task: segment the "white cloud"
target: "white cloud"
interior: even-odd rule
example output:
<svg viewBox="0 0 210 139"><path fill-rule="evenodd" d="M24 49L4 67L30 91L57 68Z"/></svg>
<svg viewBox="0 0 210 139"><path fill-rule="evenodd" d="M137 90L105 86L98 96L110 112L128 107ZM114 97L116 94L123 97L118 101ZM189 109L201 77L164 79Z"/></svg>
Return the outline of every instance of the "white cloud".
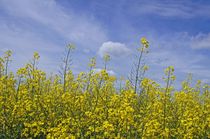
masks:
<svg viewBox="0 0 210 139"><path fill-rule="evenodd" d="M107 70L107 74L108 73L111 75L116 75L116 73L112 70ZM101 72L102 69L98 68L96 68L92 70L96 73Z"/></svg>
<svg viewBox="0 0 210 139"><path fill-rule="evenodd" d="M128 48L127 48L125 44L117 42L107 41L109 42L104 42L100 48L99 49L98 53L102 58L104 55L105 54L109 54L114 57L129 56L127 55L131 54L131 50Z"/></svg>

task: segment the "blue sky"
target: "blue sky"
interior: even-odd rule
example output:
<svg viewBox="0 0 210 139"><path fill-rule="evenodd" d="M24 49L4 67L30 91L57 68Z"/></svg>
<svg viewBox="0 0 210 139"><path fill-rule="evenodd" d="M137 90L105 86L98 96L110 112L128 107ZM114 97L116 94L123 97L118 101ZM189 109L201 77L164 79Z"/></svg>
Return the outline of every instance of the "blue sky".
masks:
<svg viewBox="0 0 210 139"><path fill-rule="evenodd" d="M139 39L144 36L150 41L150 52L145 59L146 63L151 67L146 75L157 81L161 82L163 75L163 71L167 66L172 65L175 67L175 73L177 76L177 83L185 79L187 73L192 73L195 80L200 79L207 83L210 83L210 5L210 1L204 0L180 0L176 1L168 0L108 0L104 1L94 0L7 0L0 0L0 54L9 49L13 51L13 61L11 64L11 70L21 67L32 57L34 51L38 51L41 56L39 67L48 72L57 72L59 68L65 47L69 43L75 44L77 48L74 52L72 70L76 73L87 70L88 61L92 56L97 56L97 69L103 68L102 56L105 52L109 52L112 59L109 65L109 72L118 76L126 76L129 74L133 61L135 61L136 50L139 46Z"/></svg>

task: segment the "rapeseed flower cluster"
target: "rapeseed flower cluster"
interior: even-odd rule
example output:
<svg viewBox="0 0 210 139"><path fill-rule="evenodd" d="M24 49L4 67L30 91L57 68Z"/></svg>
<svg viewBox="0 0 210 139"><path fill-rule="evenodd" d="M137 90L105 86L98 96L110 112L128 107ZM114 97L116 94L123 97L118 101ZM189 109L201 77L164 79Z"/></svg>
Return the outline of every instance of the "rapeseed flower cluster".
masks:
<svg viewBox="0 0 210 139"><path fill-rule="evenodd" d="M135 92L133 87L126 81L125 86L122 86L120 90L115 88L116 77L109 75L106 69L97 72L93 72L96 62L95 58L91 59L90 64L90 69L87 73L83 72L75 76L70 69L66 72L65 83L65 91L61 77L57 75L48 75L36 67L40 56L35 52L32 62L28 64L24 67L19 69L16 74L8 71L8 63L10 60L11 52L6 52L4 56L0 59L0 138L45 138L49 139L60 138L68 138L72 139L81 138L114 138L118 139L129 138L141 138L145 139L162 138L175 138L180 139L187 138L210 138L210 85L204 85L199 81L193 88L188 81L184 81L182 85L182 89L178 91L173 88L172 84L175 79L174 72L174 68L171 66L166 69L164 80L167 86L163 87L154 81L148 78L144 78L141 82L140 86L141 90L139 94ZM148 42L144 37L141 41L147 48ZM106 56L105 61L111 60L109 56ZM145 71L149 67L144 67Z"/></svg>

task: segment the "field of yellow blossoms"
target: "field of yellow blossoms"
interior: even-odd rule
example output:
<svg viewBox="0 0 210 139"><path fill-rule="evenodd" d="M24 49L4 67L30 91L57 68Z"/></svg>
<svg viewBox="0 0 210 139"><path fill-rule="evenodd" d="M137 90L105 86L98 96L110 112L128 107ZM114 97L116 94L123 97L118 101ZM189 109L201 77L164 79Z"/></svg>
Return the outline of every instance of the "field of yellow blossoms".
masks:
<svg viewBox="0 0 210 139"><path fill-rule="evenodd" d="M175 80L174 69L171 65L165 71L165 86L160 85L154 81L148 78L142 78L140 82L134 79L134 84L128 80L118 79L125 83L116 86L117 77L109 75L106 69L106 63L111 57L105 56L105 68L99 72L93 72L96 65L95 58L91 59L89 66L89 72L82 72L78 75L74 75L68 66L68 57L73 47L69 47L69 52L64 60L64 68L62 68L62 76L58 75L50 75L37 68L37 64L39 57L38 53L34 53L34 56L30 63L26 64L25 67L18 69L16 73L9 72L8 68L11 58L11 51L7 51L0 59L0 139L17 138L58 139L56 138L65 139L69 138L75 139L80 138L84 139L89 138L93 139L98 138L128 139L132 138L141 139L162 139L205 139L210 138L210 86L202 84L199 80L195 86L191 86L190 79L182 82L182 88L178 91L173 88L173 81ZM147 47L147 43L143 38L142 45L139 50L142 57ZM144 67L142 71L148 68ZM137 80L139 76L135 76Z"/></svg>

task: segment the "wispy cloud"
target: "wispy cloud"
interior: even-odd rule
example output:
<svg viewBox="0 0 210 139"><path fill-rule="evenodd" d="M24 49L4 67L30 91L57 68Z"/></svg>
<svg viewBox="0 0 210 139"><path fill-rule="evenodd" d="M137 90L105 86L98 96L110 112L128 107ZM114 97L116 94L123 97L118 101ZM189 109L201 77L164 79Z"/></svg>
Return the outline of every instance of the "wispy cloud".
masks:
<svg viewBox="0 0 210 139"><path fill-rule="evenodd" d="M201 33L196 34L198 35L191 35L185 32L181 32L183 33L176 33L172 35L168 35L156 36L150 37L151 43L151 51L148 56L147 59L148 64L152 67L150 71L150 77L159 80L164 75L163 71L166 67L171 65L175 67L175 72L177 76L177 80L181 81L186 77L188 73L192 73L195 78L196 79L200 79L204 81L208 81L207 78L210 78L210 72L209 70L210 66L208 51L209 53L209 47L203 47L202 43L203 41L201 40L208 40L208 34L204 34L200 35ZM203 54L202 52L203 50L207 52L207 54ZM200 49L200 51L197 50Z"/></svg>
<svg viewBox="0 0 210 139"><path fill-rule="evenodd" d="M210 12L209 14L210 8L210 6L206 5L203 5L198 2L188 1L168 1L156 0L153 0L149 1L141 1L136 5L133 7L132 7L135 12L139 14L152 14L167 17L186 18L193 18L199 16L205 16L210 17Z"/></svg>
<svg viewBox="0 0 210 139"><path fill-rule="evenodd" d="M12 68L16 69L22 66L29 61L32 57L34 52L36 51L40 53L41 57L42 64L43 69L47 69L51 72L54 68L52 67L58 64L56 59L57 57L56 56L52 57L51 55L54 55L62 52L61 46L46 39L41 37L37 34L26 30L25 29L15 25L10 26L6 24L1 22L0 31L0 47L2 51L3 52L7 50L12 50L13 52L13 58L15 62L13 62L14 67Z"/></svg>
<svg viewBox="0 0 210 139"><path fill-rule="evenodd" d="M88 16L84 14L82 15L70 10L71 9L66 9L60 5L54 0L29 0L9 0L11 1L4 0L0 0L0 9L5 12L1 13L0 14L2 20L0 22L0 47L1 51L8 49L14 50L15 67L19 67L23 65L32 55L34 51L38 51L41 55L41 59L40 66L47 70L56 71L54 67L58 66L59 61L60 62L62 51L64 51L65 45L70 42L74 43L78 48L82 52L87 55L88 52L92 51L96 52L98 48L103 42L107 40L107 36L105 31L95 19ZM76 55L76 60L78 56L81 61L82 56ZM48 68L52 66L52 69Z"/></svg>
<svg viewBox="0 0 210 139"><path fill-rule="evenodd" d="M70 10L66 10L62 7L54 0L44 0L46 1L38 0L18 0L20 1L12 0L9 1L5 0L1 0L0 3L0 7L4 9L9 15L24 19L33 20L33 22L38 23L42 25L47 29L54 31L60 35L68 41L73 41L74 43L78 43L83 45L84 46L91 43L90 47L95 45L99 45L101 42L105 41L107 37L106 36L105 32L100 26L94 19L94 18L87 17L86 15L79 15L74 12Z"/></svg>
<svg viewBox="0 0 210 139"><path fill-rule="evenodd" d="M208 34L198 33L200 34L195 35L197 36L192 36L191 39L191 47L195 49L210 49L210 33Z"/></svg>

